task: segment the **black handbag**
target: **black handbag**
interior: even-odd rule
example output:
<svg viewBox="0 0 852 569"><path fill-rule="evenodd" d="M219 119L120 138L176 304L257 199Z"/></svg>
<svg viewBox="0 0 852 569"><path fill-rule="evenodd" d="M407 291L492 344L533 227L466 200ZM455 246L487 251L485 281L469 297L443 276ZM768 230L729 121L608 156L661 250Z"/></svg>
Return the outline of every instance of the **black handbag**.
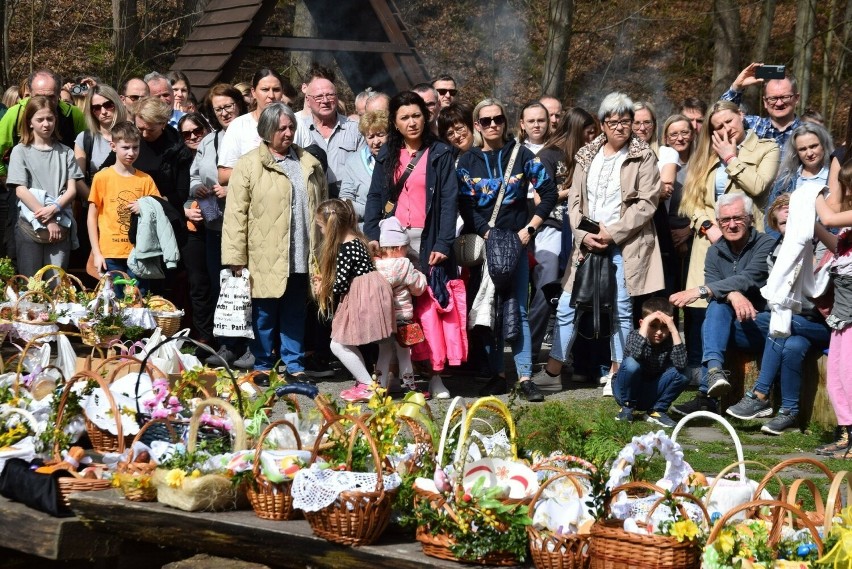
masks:
<svg viewBox="0 0 852 569"><path fill-rule="evenodd" d="M585 256L581 264L576 268L572 293L569 306L575 309L575 328L578 335L589 339L606 338L611 336L613 324L614 306L616 291L616 268L608 253L601 254L589 252Z"/></svg>

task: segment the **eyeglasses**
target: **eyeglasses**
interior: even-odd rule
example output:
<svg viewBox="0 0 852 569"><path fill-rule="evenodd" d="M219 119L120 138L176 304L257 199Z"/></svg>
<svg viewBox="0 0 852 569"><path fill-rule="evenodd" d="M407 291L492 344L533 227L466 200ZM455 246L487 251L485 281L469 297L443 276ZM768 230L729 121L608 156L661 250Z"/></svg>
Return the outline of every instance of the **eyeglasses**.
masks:
<svg viewBox="0 0 852 569"><path fill-rule="evenodd" d="M129 99L130 101L135 102L139 100L139 99L143 97L142 95L125 95L124 97L125 99Z"/></svg>
<svg viewBox="0 0 852 569"><path fill-rule="evenodd" d="M206 130L202 127L196 127L195 129L189 130L182 130L181 134L184 140L189 140L193 137L202 137Z"/></svg>
<svg viewBox="0 0 852 569"><path fill-rule="evenodd" d="M625 119L621 120L608 120L602 121L606 126L612 130L614 130L619 127L623 128L627 128L632 127L633 121L629 119Z"/></svg>
<svg viewBox="0 0 852 569"><path fill-rule="evenodd" d="M450 139L464 136L468 131L467 126L462 124L457 124L450 128L445 131L444 136L446 139Z"/></svg>
<svg viewBox="0 0 852 569"><path fill-rule="evenodd" d="M444 88L446 89L436 89L436 90L440 96L445 96L449 95L454 98L457 94L457 89L448 89Z"/></svg>
<svg viewBox="0 0 852 569"><path fill-rule="evenodd" d="M320 102L331 101L335 100L337 96L336 93L326 93L325 94L311 95L307 95L311 98L316 102Z"/></svg>
<svg viewBox="0 0 852 569"><path fill-rule="evenodd" d="M692 132L687 130L683 130L685 131L673 132L668 134L668 139L673 140L680 139L678 138L684 139L688 139L692 137Z"/></svg>
<svg viewBox="0 0 852 569"><path fill-rule="evenodd" d="M505 124L506 120L505 115L497 115L492 117L480 117L477 121L480 126L484 128L489 128L493 123L495 127L496 126L501 126Z"/></svg>
<svg viewBox="0 0 852 569"><path fill-rule="evenodd" d="M719 217L718 221L720 225L739 225L743 224L748 220L750 216L746 215L742 216L736 216L720 218Z"/></svg>
<svg viewBox="0 0 852 569"><path fill-rule="evenodd" d="M649 128L654 124L653 121L647 120L645 121L633 121L632 126L635 129L645 128Z"/></svg>
<svg viewBox="0 0 852 569"><path fill-rule="evenodd" d="M109 100L108 100L101 104L91 104L91 110L93 114L98 114L102 109L107 111L111 111L115 109L115 103Z"/></svg>
<svg viewBox="0 0 852 569"><path fill-rule="evenodd" d="M794 94L788 94L790 95L776 96L767 96L763 98L764 102L769 103L767 104L773 105L779 102L786 104L792 100L796 95Z"/></svg>
<svg viewBox="0 0 852 569"><path fill-rule="evenodd" d="M215 107L212 109L215 114L220 116L226 114L231 114L234 112L236 104L232 103L231 104L227 104L220 107Z"/></svg>

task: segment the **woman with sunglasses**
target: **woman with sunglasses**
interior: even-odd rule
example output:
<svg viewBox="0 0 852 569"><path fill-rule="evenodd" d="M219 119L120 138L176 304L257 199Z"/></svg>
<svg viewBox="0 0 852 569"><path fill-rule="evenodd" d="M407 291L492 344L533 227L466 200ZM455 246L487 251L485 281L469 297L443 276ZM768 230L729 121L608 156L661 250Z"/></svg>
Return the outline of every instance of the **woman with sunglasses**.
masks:
<svg viewBox="0 0 852 569"><path fill-rule="evenodd" d="M379 221L390 215L394 215L407 230L410 239L409 255L417 268L428 275L431 267L441 266L449 279L455 278L457 271L452 252L456 226L458 186L454 170L454 158L451 148L433 135L428 127L429 110L421 96L411 91L404 91L391 98L388 112L389 126L387 140L376 156L371 185L367 197L364 219L364 231L374 252L378 253ZM441 376L436 373L430 379L429 393L436 398L449 398L449 392L442 382ZM432 345L433 353L441 353L441 348ZM411 163L414 167L406 174ZM448 353L444 345L442 353Z"/></svg>
<svg viewBox="0 0 852 569"><path fill-rule="evenodd" d="M457 171L461 186L460 190L459 209L465 224L464 232L478 234L486 240L486 249L492 227L489 222L495 207L500 206L493 228L516 232L525 251L536 233L555 205L557 198L556 183L529 149L509 137L505 107L498 99L486 98L476 105L473 113L474 127L481 137L483 146L472 148L459 159ZM519 311L520 333L510 341L521 393L526 400L533 402L543 401L544 397L532 381L532 355L530 329L527 313L529 290L529 264L525 253L517 264L511 289L500 294L516 300ZM474 310L479 314L486 314L491 332L487 348L491 380L480 390L480 395L494 395L507 393L509 386L504 371L503 352L504 334L491 323L489 301L486 296L489 278L480 279L479 291L474 302ZM530 218L527 205L527 194L529 185L537 192L541 199ZM502 185L504 195L501 204L495 203ZM514 154L515 158L511 171L507 170ZM477 322L485 321L478 317Z"/></svg>
<svg viewBox="0 0 852 569"><path fill-rule="evenodd" d="M110 154L111 130L116 124L127 120L126 110L117 93L113 88L106 85L98 84L89 89L84 104L84 112L87 129L78 134L74 142L74 154L78 164L85 177L85 184L79 184L79 192L83 203L87 203L88 195L88 186L91 182L91 178L101 167Z"/></svg>
<svg viewBox="0 0 852 569"><path fill-rule="evenodd" d="M563 280L564 286L558 304L552 348L545 369L535 376L537 384L546 385L559 381L562 366L571 350L576 335L575 320L576 310L571 305L571 297L578 265L589 252L607 255L615 266L616 294L611 301L613 308L610 343L611 359L610 371L601 380L604 396L612 396L612 382L623 358L626 339L632 328L632 297L649 294L664 289L664 279L662 263L653 218L660 195L660 179L655 155L647 143L635 135L631 129L635 118L632 100L625 93L613 92L606 96L599 107L598 116L604 132L577 152L568 202L568 210L575 246ZM599 226L596 234L580 227L584 217Z"/></svg>
<svg viewBox="0 0 852 569"><path fill-rule="evenodd" d="M190 171L190 196L198 202L206 201L202 210L204 221L206 243L205 250L207 272L212 298L218 298L220 273L224 267L221 262L221 249L223 216L228 187L219 184L217 163L222 141L228 128L238 116L245 114L246 106L241 92L229 84L219 83L210 88L202 106L208 117L212 117L219 128L208 134L200 141ZM217 356L209 356L205 362L208 366L217 367L222 366L222 359L230 366L238 359L248 360L253 359L247 342L238 338L218 338L220 346Z"/></svg>

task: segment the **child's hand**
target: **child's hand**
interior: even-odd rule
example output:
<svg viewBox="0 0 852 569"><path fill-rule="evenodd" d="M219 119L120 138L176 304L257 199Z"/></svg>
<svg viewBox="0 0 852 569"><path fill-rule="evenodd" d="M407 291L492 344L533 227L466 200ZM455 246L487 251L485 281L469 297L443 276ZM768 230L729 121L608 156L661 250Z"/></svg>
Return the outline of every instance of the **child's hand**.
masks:
<svg viewBox="0 0 852 569"><path fill-rule="evenodd" d="M200 208L185 208L184 210L186 218L190 221L198 223L203 221L203 216L201 212Z"/></svg>
<svg viewBox="0 0 852 569"><path fill-rule="evenodd" d="M48 232L49 234L49 238L51 242L55 242L59 241L61 236L61 232L59 224L55 221L50 221L47 225Z"/></svg>
<svg viewBox="0 0 852 569"><path fill-rule="evenodd" d="M93 263L97 270L100 275L103 275L107 270L105 259L102 255L93 253Z"/></svg>
<svg viewBox="0 0 852 569"><path fill-rule="evenodd" d="M34 215L38 220L41 224L47 225L49 221L53 218L59 213L60 209L58 205L53 204L44 206L35 211Z"/></svg>
<svg viewBox="0 0 852 569"><path fill-rule="evenodd" d="M195 190L195 197L199 198L203 198L210 194L211 190L208 188L204 186L198 186Z"/></svg>
<svg viewBox="0 0 852 569"><path fill-rule="evenodd" d="M139 205L138 200L133 202L128 205L128 209L133 213L139 215L140 213L140 207Z"/></svg>
<svg viewBox="0 0 852 569"><path fill-rule="evenodd" d="M218 198L223 199L227 196L228 191L227 186L222 186L218 183L213 186L212 190Z"/></svg>

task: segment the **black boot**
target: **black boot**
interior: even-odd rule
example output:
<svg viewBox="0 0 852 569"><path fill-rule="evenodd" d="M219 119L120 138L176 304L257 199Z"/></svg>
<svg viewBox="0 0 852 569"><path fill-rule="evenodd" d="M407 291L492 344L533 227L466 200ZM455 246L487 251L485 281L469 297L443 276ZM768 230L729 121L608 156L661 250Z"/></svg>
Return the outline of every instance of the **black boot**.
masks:
<svg viewBox="0 0 852 569"><path fill-rule="evenodd" d="M494 375L488 382L488 383L479 390L478 394L483 397L487 396L505 395L509 390L507 379L498 375Z"/></svg>

